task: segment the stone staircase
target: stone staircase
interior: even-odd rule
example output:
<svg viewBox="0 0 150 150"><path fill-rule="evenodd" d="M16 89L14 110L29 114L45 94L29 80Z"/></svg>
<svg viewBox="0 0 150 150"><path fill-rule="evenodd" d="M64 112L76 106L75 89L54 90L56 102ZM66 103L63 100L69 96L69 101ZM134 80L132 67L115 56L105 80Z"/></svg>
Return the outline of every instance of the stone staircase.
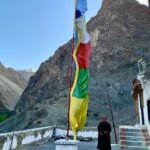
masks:
<svg viewBox="0 0 150 150"><path fill-rule="evenodd" d="M120 145L120 149L123 150L150 150L150 138L147 127L143 126L120 126L119 129Z"/></svg>

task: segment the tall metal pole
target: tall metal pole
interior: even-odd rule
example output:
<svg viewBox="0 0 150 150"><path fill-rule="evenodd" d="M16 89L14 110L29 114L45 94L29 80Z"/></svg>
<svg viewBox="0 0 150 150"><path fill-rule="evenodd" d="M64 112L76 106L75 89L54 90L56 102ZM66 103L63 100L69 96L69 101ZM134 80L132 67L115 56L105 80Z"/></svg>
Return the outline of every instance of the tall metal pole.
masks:
<svg viewBox="0 0 150 150"><path fill-rule="evenodd" d="M150 0L148 0L149 9L148 10L149 15L150 13Z"/></svg>
<svg viewBox="0 0 150 150"><path fill-rule="evenodd" d="M75 46L74 31L74 26L73 29L73 34L71 51L70 60L71 60L70 63L69 80L69 93L68 97L69 95L68 100L68 112L67 117L68 115L67 126L67 131L66 138L68 141L69 135L70 121L70 117L69 119L70 115L70 104L71 98L70 100L71 95L72 83L73 71L72 67L73 63L73 53ZM76 9L76 0L74 0L74 7L75 5L74 12L74 16L73 25L75 23Z"/></svg>
<svg viewBox="0 0 150 150"><path fill-rule="evenodd" d="M111 104L109 93L108 88L107 89L107 93L109 105L111 114L112 122L113 122L113 126L115 137L116 144L118 144L117 136L115 126L114 118ZM109 86L108 83L107 86Z"/></svg>
<svg viewBox="0 0 150 150"><path fill-rule="evenodd" d="M71 52L70 61L71 59L70 65L69 78L69 89L68 102L68 111L67 118L68 116L67 120L68 118L67 123L67 130L66 139L70 138L69 137L69 133L70 123L69 119L70 113L70 98L71 94L72 82L72 71L73 73L72 69L73 59L72 53L73 55L74 45L74 35L73 33L72 45Z"/></svg>

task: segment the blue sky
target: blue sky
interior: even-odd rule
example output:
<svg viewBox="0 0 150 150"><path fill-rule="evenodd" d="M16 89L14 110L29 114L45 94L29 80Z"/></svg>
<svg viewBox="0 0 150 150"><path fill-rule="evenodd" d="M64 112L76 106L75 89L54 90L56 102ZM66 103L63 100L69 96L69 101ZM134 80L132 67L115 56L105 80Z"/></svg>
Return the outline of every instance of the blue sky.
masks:
<svg viewBox="0 0 150 150"><path fill-rule="evenodd" d="M16 69L24 69L33 68L38 69L39 65L44 61L54 54L58 47L64 44L72 37L73 27L74 5L74 0L15 0L0 0L0 60L5 66L12 67ZM96 15L98 10L100 9L102 0L87 0L88 6L88 10L86 14L87 21L91 17Z"/></svg>

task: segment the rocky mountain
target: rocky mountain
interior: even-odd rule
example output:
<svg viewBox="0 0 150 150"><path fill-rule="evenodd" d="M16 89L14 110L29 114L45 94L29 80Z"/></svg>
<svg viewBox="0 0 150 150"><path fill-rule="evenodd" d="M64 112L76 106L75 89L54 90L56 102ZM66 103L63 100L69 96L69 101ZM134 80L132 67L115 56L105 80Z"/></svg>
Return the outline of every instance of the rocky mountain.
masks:
<svg viewBox="0 0 150 150"><path fill-rule="evenodd" d="M20 86L20 88L24 89L27 85L28 83L17 71L11 68L6 68L1 62L0 64L0 74L5 77L9 79L9 80L13 82L19 86Z"/></svg>
<svg viewBox="0 0 150 150"><path fill-rule="evenodd" d="M0 112L3 112L9 110L14 110L14 108L16 105L23 91L27 85L28 84L29 76L33 75L33 72L18 72L15 70L11 68L6 68L1 62L0 65L0 105Z"/></svg>
<svg viewBox="0 0 150 150"><path fill-rule="evenodd" d="M11 81L7 78L1 75L0 76L0 101L1 105L0 108L0 112L2 112L6 110L14 110L15 107L23 91L23 89L13 82Z"/></svg>
<svg viewBox="0 0 150 150"><path fill-rule="evenodd" d="M144 59L146 63L150 63L150 16L147 12L147 7L138 3L136 0L116 0L110 1L110 5L108 5L108 1L104 0L102 6L97 15L88 22L87 27L91 37L91 41L93 46L92 50L90 74L91 77L89 86L90 98L88 113L87 126L93 126L98 124L99 119L102 114L106 114L110 118L110 111L108 103L108 98L110 98L112 107L116 125L123 124L134 124L135 120L134 105L131 96L132 82L138 71L137 66L137 62L140 58ZM70 60L71 46L71 39L69 42L59 48L53 56L41 64L40 68L30 80L28 86L24 91L18 104L19 111L24 111L25 120L24 118L21 127L20 123L17 128L29 128L56 124L59 125L66 125L67 111L67 104L69 89L68 91L69 85L68 77Z"/></svg>
<svg viewBox="0 0 150 150"><path fill-rule="evenodd" d="M25 80L26 81L28 82L30 78L30 77L34 75L36 71L33 69L29 69L27 70L17 70L17 71Z"/></svg>

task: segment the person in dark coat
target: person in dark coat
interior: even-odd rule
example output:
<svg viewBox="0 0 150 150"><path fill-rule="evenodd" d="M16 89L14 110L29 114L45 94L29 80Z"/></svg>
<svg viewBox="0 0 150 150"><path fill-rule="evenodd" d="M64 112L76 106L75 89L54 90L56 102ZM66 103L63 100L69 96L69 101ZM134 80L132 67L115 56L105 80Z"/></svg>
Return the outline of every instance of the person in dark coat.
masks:
<svg viewBox="0 0 150 150"><path fill-rule="evenodd" d="M102 150L111 150L111 143L110 136L111 128L110 124L107 120L107 117L106 116L102 116L102 120L100 122L98 126L98 142L97 149Z"/></svg>

